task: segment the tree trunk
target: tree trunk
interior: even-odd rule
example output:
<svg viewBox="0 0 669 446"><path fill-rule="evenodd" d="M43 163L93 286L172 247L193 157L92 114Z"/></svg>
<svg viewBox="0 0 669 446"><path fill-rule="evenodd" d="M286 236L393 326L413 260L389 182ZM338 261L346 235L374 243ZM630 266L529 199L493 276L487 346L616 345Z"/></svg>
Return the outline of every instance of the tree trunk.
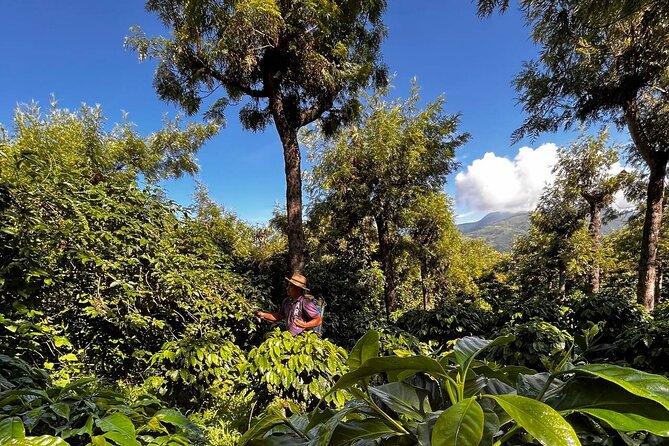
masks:
<svg viewBox="0 0 669 446"><path fill-rule="evenodd" d="M561 261L559 266L558 287L558 296L561 301L564 301L566 297L566 280L567 276L566 272L566 267Z"/></svg>
<svg viewBox="0 0 669 446"><path fill-rule="evenodd" d="M428 287L426 282L428 279L428 274L427 261L425 258L421 258L420 263L421 285L422 286L423 308L424 310L428 310L430 306L429 297Z"/></svg>
<svg viewBox="0 0 669 446"><path fill-rule="evenodd" d="M663 200L665 188L665 178L667 170L667 153L661 152L654 152L654 159L649 163L650 171L647 193L646 209L641 246L641 252L639 264L637 291L637 302L645 307L648 312L653 310L655 302L655 298L659 241L663 209Z"/></svg>
<svg viewBox="0 0 669 446"><path fill-rule="evenodd" d="M383 303L385 307L387 320L390 320L390 314L395 308L395 294L396 290L394 264L392 253L392 245L387 221L381 216L375 217L378 233L379 251L384 277L384 288Z"/></svg>
<svg viewBox="0 0 669 446"><path fill-rule="evenodd" d="M589 232L592 242L593 262L590 273L590 292L594 294L598 293L600 289L600 270L599 259L601 247L601 242L600 238L602 222L601 219L601 206L597 203L590 203L590 213Z"/></svg>
<svg viewBox="0 0 669 446"><path fill-rule="evenodd" d="M271 93L269 99L272 116L283 147L286 184L287 234L288 240L288 264L289 274L297 273L304 274L304 261L305 241L302 222L302 192L301 169L301 156L298 141L298 132L300 125L286 114L282 98L279 94L272 78L269 74L265 80Z"/></svg>
<svg viewBox="0 0 669 446"><path fill-rule="evenodd" d="M655 300L655 285L657 274L657 257L663 210L663 202L665 186L665 179L669 154L665 151L655 151L644 129L636 98L624 104L624 114L628 129L637 150L641 155L648 166L650 171L647 193L646 210L644 223L638 272L637 293L637 302L650 311L654 308Z"/></svg>
<svg viewBox="0 0 669 446"><path fill-rule="evenodd" d="M290 129L287 135L282 135L282 140L284 153L286 184L287 229L288 243L288 262L290 273L295 273L304 274L304 260L305 242L303 229L302 212L302 192L301 169L301 158L296 129Z"/></svg>
<svg viewBox="0 0 669 446"><path fill-rule="evenodd" d="M657 273L655 291L655 304L659 303L662 299L663 279L663 262L658 260L657 269Z"/></svg>

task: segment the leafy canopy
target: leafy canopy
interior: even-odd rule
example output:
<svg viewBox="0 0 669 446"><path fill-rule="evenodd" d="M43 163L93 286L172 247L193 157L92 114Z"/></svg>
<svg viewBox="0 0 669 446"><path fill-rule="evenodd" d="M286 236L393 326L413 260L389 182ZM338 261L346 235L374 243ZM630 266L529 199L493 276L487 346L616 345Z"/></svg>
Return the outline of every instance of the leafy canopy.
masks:
<svg viewBox="0 0 669 446"><path fill-rule="evenodd" d="M380 18L386 5L385 0L330 0L290 1L268 0L216 1L212 0L196 1L151 0L145 5L149 11L156 13L172 34L171 38L158 37L150 38L143 34L140 28L133 28L133 34L126 39L126 46L138 51L140 58L153 57L160 59L153 82L161 99L177 103L189 114L197 113L206 97L222 86L226 94L213 102L206 113L207 117L223 122L225 106L240 102L246 95L251 99L240 109L240 120L246 129L261 130L272 122L271 102L282 102L286 118L296 129L309 123L327 113L326 120L329 128L352 116L358 108L357 91L372 79L379 83L385 83L385 68L380 61L379 50L385 31Z"/></svg>

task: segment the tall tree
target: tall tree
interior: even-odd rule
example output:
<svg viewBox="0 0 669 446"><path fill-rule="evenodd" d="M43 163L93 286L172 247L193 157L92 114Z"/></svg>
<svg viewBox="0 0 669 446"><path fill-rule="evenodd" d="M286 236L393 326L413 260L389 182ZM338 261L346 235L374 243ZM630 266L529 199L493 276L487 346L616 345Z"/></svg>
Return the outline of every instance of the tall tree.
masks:
<svg viewBox="0 0 669 446"><path fill-rule="evenodd" d="M331 142L315 132L307 138L315 149L316 161L313 171L313 191L323 199L331 200L339 206L342 212L360 219L372 217L378 236L378 253L385 280L383 305L388 317L396 306L396 261L401 232L406 229L408 215L411 205L419 196L440 191L445 184L446 176L455 167L454 150L468 140L469 134L457 133L459 116L443 114L444 99L440 98L419 110L419 89L414 85L409 99L389 102L383 100L383 90L369 98L359 122L343 130Z"/></svg>
<svg viewBox="0 0 669 446"><path fill-rule="evenodd" d="M411 241L411 246L419 263L421 288L423 300L423 309L427 310L431 307L432 277L440 260L447 256L440 256L439 247L444 238L448 238L448 246L457 248L460 243L460 235L454 222L451 202L443 192L421 195L410 205L408 219L408 231Z"/></svg>
<svg viewBox="0 0 669 446"><path fill-rule="evenodd" d="M572 252L572 238L583 225L583 219L586 213L586 208L565 194L557 188L549 188L543 193L535 210L531 216L531 227L529 239L533 237L541 241L539 245L545 256L557 271L558 275L556 285L557 295L563 299L566 295L567 274ZM532 247L532 242L525 246Z"/></svg>
<svg viewBox="0 0 669 446"><path fill-rule="evenodd" d="M600 270L599 259L601 252L602 211L613 202L614 196L627 182L630 177L624 170L619 172L612 171L619 159L618 152L614 147L607 147L608 135L607 130L602 130L597 136L583 135L566 149L561 149L554 170L556 177L553 187L558 189L568 200L584 200L589 218L589 224L588 228L591 239L592 263L589 274L589 286L591 294L599 292L600 284Z"/></svg>
<svg viewBox="0 0 669 446"><path fill-rule="evenodd" d="M302 194L301 157L298 141L298 130L321 118L325 132L332 133L339 125L355 116L359 109L358 91L371 83L386 84L386 70L380 61L380 45L386 31L380 19L386 4L385 0L330 0L308 1L276 0L150 0L145 4L148 10L157 14L172 34L170 38L159 37L149 38L138 29L126 41L126 45L138 51L141 59L150 57L159 59L153 83L160 98L176 103L191 115L199 110L204 99L212 95L218 96L204 115L208 118L223 121L225 107L248 99L239 111L240 122L247 129L258 131L273 123L280 137L284 155L289 248L289 269L293 272L303 272L305 243L302 225Z"/></svg>
<svg viewBox="0 0 669 446"><path fill-rule="evenodd" d="M649 310L653 308L658 244L662 218L662 207L669 154L669 29L669 2L656 0L631 1L627 0L600 1L596 0L521 0L520 5L533 28L532 37L542 48L539 60L528 62L514 82L529 116L514 134L516 139L526 135L535 136L544 131L555 131L562 126L568 128L576 122L611 121L628 129L636 149L648 166L650 173L646 197L646 212L638 271L637 300ZM479 12L483 15L490 14L497 8L504 10L509 6L509 0L479 0Z"/></svg>

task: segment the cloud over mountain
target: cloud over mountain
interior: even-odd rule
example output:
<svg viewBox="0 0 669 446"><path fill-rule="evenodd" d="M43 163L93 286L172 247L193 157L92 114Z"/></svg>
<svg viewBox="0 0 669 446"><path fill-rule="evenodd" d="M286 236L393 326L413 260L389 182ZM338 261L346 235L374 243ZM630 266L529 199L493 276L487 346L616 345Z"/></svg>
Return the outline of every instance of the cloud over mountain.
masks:
<svg viewBox="0 0 669 446"><path fill-rule="evenodd" d="M456 191L456 201L458 205L471 211L485 212L496 211L514 211L529 210L534 207L545 186L553 181L552 169L557 159L558 147L552 143L546 143L534 149L529 147L521 147L513 159L497 156L492 152L488 152L480 159L474 160L464 171L457 174L455 179Z"/></svg>

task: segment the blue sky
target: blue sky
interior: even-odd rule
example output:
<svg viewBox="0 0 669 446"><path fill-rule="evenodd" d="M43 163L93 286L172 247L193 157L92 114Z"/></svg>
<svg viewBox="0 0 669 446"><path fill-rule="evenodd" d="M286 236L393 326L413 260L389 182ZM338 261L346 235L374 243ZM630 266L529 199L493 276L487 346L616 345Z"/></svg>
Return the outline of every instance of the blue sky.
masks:
<svg viewBox="0 0 669 446"><path fill-rule="evenodd" d="M406 97L411 77L417 77L425 102L445 94L447 113L462 113L461 130L471 133L472 139L456 155L461 164L459 181L469 187L469 192L456 188L456 172L450 176L445 191L457 199L456 209L461 221L473 220L492 210L509 210L505 203L493 203L466 194L490 193L507 183L485 184L498 167L512 169L515 176L529 169L530 165L520 166L516 158L522 145L536 148L547 141L565 145L574 136L565 134L544 135L536 142L524 141L511 147L510 134L524 119L511 82L523 62L535 56L537 51L528 38L529 32L518 12L514 10L483 20L476 16L474 4L468 0L390 0L385 19L389 33L383 47L384 60L395 75L393 95ZM165 113L173 117L179 110L157 99L152 86L154 63L139 63L136 55L123 48L123 40L131 25L141 25L149 35L166 34L155 17L144 12L142 1L118 0L70 1L22 0L4 3L0 23L0 53L3 61L0 73L0 122L8 128L16 104L36 101L46 107L53 93L60 107L75 109L82 103L101 105L110 123L119 121L124 110L143 135L157 130ZM197 157L202 168L197 178L206 185L213 199L245 220L254 223L267 222L276 203L285 202L285 184L281 146L273 126L261 134L242 131L234 111L230 109L227 127L203 148ZM164 184L170 197L183 204L189 204L195 179L185 178ZM484 157L486 152L494 152L495 158Z"/></svg>

